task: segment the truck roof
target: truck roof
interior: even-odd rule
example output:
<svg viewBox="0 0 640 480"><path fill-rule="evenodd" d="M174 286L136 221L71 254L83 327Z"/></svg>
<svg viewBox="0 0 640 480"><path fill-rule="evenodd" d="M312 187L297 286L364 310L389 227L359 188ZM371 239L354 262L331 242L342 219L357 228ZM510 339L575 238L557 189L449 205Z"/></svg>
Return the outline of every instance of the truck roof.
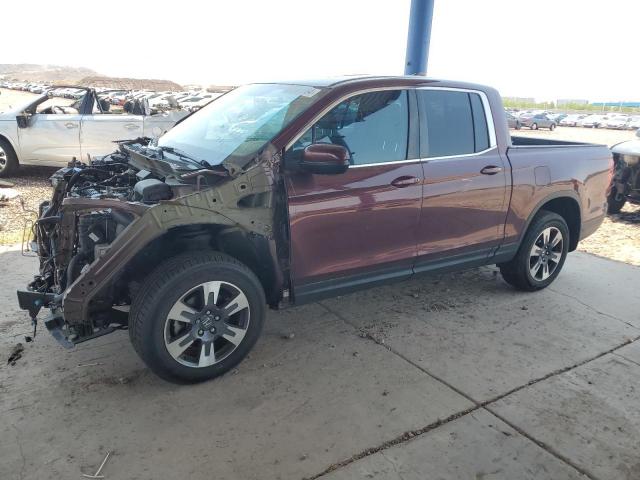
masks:
<svg viewBox="0 0 640 480"><path fill-rule="evenodd" d="M321 88L331 88L347 86L357 86L363 88L374 88L380 86L413 86L426 85L434 86L460 88L465 88L479 90L487 90L492 87L471 83L430 78L422 76L387 76L365 75L347 75L342 76L308 79L282 80L267 82L254 82L264 84L273 83L299 85Z"/></svg>

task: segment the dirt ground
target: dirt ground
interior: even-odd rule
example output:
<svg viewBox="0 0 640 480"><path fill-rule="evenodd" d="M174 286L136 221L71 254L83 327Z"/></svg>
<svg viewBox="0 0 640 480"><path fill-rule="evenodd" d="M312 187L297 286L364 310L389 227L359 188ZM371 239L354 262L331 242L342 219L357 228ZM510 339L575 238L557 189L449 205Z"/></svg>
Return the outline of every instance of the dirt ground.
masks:
<svg viewBox="0 0 640 480"><path fill-rule="evenodd" d="M608 215L600 229L594 234L580 243L578 249L590 253L634 265L640 266L640 206L627 204L619 214Z"/></svg>
<svg viewBox="0 0 640 480"><path fill-rule="evenodd" d="M38 206L42 201L50 199L52 191L48 177L57 169L46 167L24 166L18 176L3 179L13 184L13 188L19 192L20 196L7 202L0 202L0 245L12 244L21 242L25 226L29 227L29 221L35 219Z"/></svg>
<svg viewBox="0 0 640 480"><path fill-rule="evenodd" d="M8 179L20 193L20 197L4 204L0 203L0 245L14 244L22 241L25 222L35 217L33 213L41 202L50 198L51 191L48 178L56 168L38 167L23 167L17 176ZM635 265L640 267L640 205L626 205L620 214L609 216L597 233L580 244L579 250ZM543 130L533 131L525 129L511 131L513 135L530 136L605 144L610 146L623 141L634 139L634 133L630 131L560 127L553 131ZM9 106L25 102L37 96L30 93L0 89L0 111Z"/></svg>

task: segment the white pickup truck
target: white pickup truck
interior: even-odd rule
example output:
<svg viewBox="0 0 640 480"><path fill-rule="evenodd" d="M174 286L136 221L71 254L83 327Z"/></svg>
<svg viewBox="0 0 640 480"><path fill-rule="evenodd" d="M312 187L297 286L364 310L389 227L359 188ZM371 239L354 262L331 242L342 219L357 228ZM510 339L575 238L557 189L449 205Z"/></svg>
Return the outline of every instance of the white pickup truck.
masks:
<svg viewBox="0 0 640 480"><path fill-rule="evenodd" d="M176 122L186 116L188 112L181 110L151 114L148 106L140 102L130 105L129 111L123 111L116 113L106 101L101 101L96 91L90 88L84 88L86 94L69 105L69 100L45 95L39 96L28 104L15 107L0 113L0 178L14 174L20 164L28 164L48 166L64 166L74 157L81 159L111 153L115 148L113 141L157 136L173 127Z"/></svg>

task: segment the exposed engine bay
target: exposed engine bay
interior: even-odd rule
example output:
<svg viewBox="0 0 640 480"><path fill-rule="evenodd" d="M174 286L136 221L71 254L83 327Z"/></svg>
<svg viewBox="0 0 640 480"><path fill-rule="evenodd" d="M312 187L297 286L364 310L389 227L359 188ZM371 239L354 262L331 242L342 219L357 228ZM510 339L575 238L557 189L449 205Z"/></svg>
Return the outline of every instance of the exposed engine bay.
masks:
<svg viewBox="0 0 640 480"><path fill-rule="evenodd" d="M92 159L86 164L75 161L54 173L51 180L54 191L52 199L40 205L38 218L33 227L31 247L39 255L40 271L26 290L17 292L21 308L28 310L34 323L40 309L47 306L52 313L44 320L47 328L65 347L126 327L128 320L128 308L145 275L162 259L177 251L214 247L220 251L238 249L252 254L245 260L273 282L272 303L279 301L282 284L274 231L274 220L279 200L274 184L278 181L273 162L278 156L267 150L244 164L211 166L191 158L183 152L155 147L149 139L119 142L117 152Z"/></svg>

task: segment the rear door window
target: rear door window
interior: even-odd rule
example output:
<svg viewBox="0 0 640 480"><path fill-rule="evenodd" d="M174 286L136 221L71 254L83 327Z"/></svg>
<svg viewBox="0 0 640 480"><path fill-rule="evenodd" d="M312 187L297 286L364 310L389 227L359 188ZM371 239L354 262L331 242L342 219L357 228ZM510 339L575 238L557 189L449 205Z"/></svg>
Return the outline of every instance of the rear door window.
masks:
<svg viewBox="0 0 640 480"><path fill-rule="evenodd" d="M489 139L486 115L481 98L478 94L459 91L435 90L418 90L420 109L421 155L424 158L455 156L475 153L485 150L489 147Z"/></svg>

